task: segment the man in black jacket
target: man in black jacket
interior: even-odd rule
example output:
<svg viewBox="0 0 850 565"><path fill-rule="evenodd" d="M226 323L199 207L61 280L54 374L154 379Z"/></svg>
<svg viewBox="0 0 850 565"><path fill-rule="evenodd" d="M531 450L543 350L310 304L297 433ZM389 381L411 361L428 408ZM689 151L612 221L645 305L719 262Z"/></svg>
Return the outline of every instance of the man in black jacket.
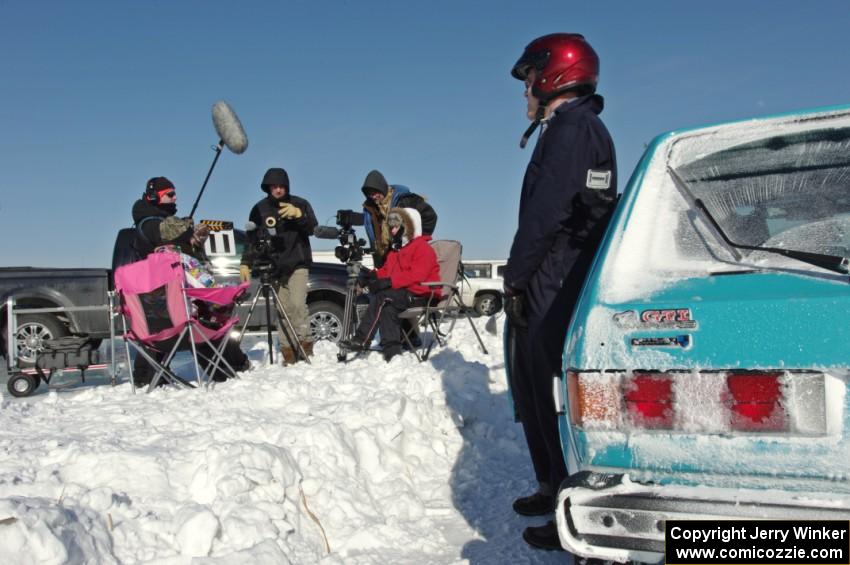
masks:
<svg viewBox="0 0 850 565"><path fill-rule="evenodd" d="M176 217L177 203L176 190L172 182L164 177L153 177L147 182L145 192L142 197L133 204L132 215L136 228L134 246L141 257L145 257L161 245L174 244L185 253L195 256L203 253L203 244L209 232L208 227L201 225L195 227L191 218L180 218Z"/></svg>
<svg viewBox="0 0 850 565"><path fill-rule="evenodd" d="M580 34L551 34L532 41L511 71L513 77L526 82L527 116L533 122L523 138L523 144L539 124L544 125L523 179L518 226L504 273L507 312L516 339L511 380L513 396L526 437L539 487L535 494L515 500L513 509L521 515L546 515L553 512L558 487L567 476L553 397L553 379L561 376L561 359L566 333L578 295L612 213L616 199L616 165L613 141L598 115L602 110L603 98L595 94L599 64L596 53ZM526 528L522 536L532 546L553 550L561 548L554 521L542 526Z"/></svg>
<svg viewBox="0 0 850 565"><path fill-rule="evenodd" d="M252 267L257 260L269 260L272 264L275 288L282 305L291 321L301 346L307 355L312 355L313 345L309 324L307 297L308 270L312 263L312 255L309 237L318 223L310 203L305 199L291 194L288 174L283 168L269 168L262 179L261 189L268 194L251 209L249 220L257 226L257 230L249 231L240 266L240 277L244 282L250 279ZM290 342L285 334L279 336L284 365L296 362L296 344ZM259 230L265 230L269 234L272 247L265 258L257 255L256 245Z"/></svg>
<svg viewBox="0 0 850 565"><path fill-rule="evenodd" d="M165 177L154 177L149 179L142 197L134 203L132 210L133 221L136 228L133 245L141 257L146 257L158 247L165 245L174 245L182 252L203 261L207 258L203 246L209 232L208 226L202 224L195 226L192 218L180 218L176 216L177 206L177 195L175 185ZM250 361L235 341L229 339L223 352L223 357L236 371L249 370ZM134 381L137 386L149 385L153 376L153 368L139 354L134 361ZM226 379L225 371L217 370L213 376L214 381ZM159 352L149 351L150 354L161 361L162 356ZM201 361L202 367L207 366L207 362Z"/></svg>

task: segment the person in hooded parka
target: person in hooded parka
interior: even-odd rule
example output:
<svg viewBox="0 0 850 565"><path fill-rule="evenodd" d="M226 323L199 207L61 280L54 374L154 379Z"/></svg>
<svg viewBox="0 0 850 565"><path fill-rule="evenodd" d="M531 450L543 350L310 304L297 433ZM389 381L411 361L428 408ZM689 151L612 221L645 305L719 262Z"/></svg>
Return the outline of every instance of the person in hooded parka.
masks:
<svg viewBox="0 0 850 565"><path fill-rule="evenodd" d="M391 247L382 266L378 270L369 271L361 278L361 285L368 288L372 299L352 338L341 342L342 347L351 351L366 351L376 331L380 330L382 353L387 362L402 351L402 325L398 315L408 308L427 305L432 290L421 283L440 281L440 272L435 251L428 242L429 238L422 235L420 212L413 208L391 208L388 212L388 223L391 235ZM439 299L439 290L434 298Z"/></svg>

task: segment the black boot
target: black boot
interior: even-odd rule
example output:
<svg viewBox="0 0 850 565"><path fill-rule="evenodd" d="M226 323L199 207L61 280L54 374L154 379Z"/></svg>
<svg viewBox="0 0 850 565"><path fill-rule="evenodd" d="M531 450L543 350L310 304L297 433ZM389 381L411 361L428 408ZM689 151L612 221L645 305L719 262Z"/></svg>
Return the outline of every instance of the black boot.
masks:
<svg viewBox="0 0 850 565"><path fill-rule="evenodd" d="M549 514L554 511L555 499L554 495L547 495L543 494L538 491L530 496L519 498L514 501L512 506L514 511L518 514L525 516L540 516Z"/></svg>
<svg viewBox="0 0 850 565"><path fill-rule="evenodd" d="M383 357L387 363L394 357L402 352L401 344L396 344L384 346L382 346Z"/></svg>
<svg viewBox="0 0 850 565"><path fill-rule="evenodd" d="M534 526L526 528L523 532L523 539L530 545L536 548L553 551L564 551L563 547L561 546L557 531L557 527L554 521L550 521L546 524L541 526Z"/></svg>
<svg viewBox="0 0 850 565"><path fill-rule="evenodd" d="M341 340L337 343L340 347L350 352L357 352L366 351L370 348L368 344L364 344L364 340L355 336L351 337L353 338Z"/></svg>

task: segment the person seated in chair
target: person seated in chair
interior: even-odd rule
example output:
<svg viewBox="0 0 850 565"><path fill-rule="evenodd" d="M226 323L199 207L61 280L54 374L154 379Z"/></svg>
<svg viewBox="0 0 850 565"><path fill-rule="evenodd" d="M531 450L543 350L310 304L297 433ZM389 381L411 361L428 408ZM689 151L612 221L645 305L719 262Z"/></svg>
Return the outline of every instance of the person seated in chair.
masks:
<svg viewBox="0 0 850 565"><path fill-rule="evenodd" d="M153 177L147 181L145 191L132 207L132 215L136 231L133 245L141 256L145 257L160 248L173 247L175 252L186 254L203 262L206 258L204 247L204 243L209 234L209 227L203 224L196 226L191 218L181 218L176 216L177 208L177 195L175 185L165 177ZM250 370L250 361L234 340L228 340L222 357L237 371ZM134 378L136 386L143 386L149 384L153 376L153 369L142 356L137 356L134 365ZM219 369L213 376L214 380L220 381L226 378L225 373ZM159 352L152 352L157 357Z"/></svg>
<svg viewBox="0 0 850 565"><path fill-rule="evenodd" d="M387 362L402 351L402 328L399 314L408 308L427 305L432 289L421 283L440 282L440 273L436 255L427 238L422 235L420 212L413 208L391 208L388 214L388 222L392 238L392 246L383 265L375 271L367 271L361 279L361 286L367 287L373 298L352 338L342 341L340 345L350 351L366 351L376 330L380 329L381 343L384 358ZM440 288L435 287L435 298L439 298Z"/></svg>

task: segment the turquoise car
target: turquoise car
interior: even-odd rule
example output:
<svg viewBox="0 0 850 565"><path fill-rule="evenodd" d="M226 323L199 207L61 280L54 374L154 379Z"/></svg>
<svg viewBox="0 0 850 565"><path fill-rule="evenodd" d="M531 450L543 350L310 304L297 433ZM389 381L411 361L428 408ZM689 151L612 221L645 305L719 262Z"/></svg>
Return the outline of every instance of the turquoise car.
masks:
<svg viewBox="0 0 850 565"><path fill-rule="evenodd" d="M556 513L560 539L569 552L605 560L653 562L663 559L665 519L850 519L850 404L847 393L850 365L850 105L813 110L666 133L653 140L626 187L585 285L565 342L563 375L555 384L563 450L571 474L559 491Z"/></svg>

